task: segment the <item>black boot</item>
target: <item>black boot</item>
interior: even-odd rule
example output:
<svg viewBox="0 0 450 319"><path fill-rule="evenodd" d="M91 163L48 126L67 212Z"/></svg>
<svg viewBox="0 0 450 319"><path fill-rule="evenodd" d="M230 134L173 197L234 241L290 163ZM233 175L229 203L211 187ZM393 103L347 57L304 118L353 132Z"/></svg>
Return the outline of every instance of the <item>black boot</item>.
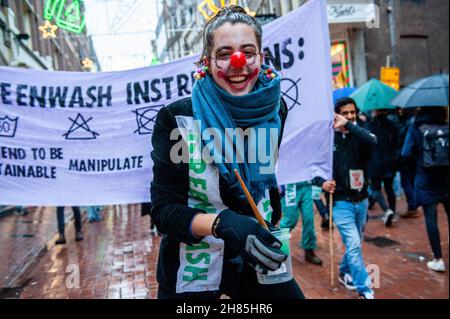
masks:
<svg viewBox="0 0 450 319"><path fill-rule="evenodd" d="M76 231L75 238L76 241L81 241L83 240L83 236L81 230L77 230L79 231Z"/></svg>
<svg viewBox="0 0 450 319"><path fill-rule="evenodd" d="M325 230L328 230L329 228L329 219L327 218L323 218L321 224L321 228Z"/></svg>
<svg viewBox="0 0 450 319"><path fill-rule="evenodd" d="M322 265L322 260L318 257L315 255L314 250L305 250L305 260L313 264L318 265Z"/></svg>
<svg viewBox="0 0 450 319"><path fill-rule="evenodd" d="M67 244L66 243L65 235L63 234L59 234L59 236L57 240L55 241L55 245Z"/></svg>

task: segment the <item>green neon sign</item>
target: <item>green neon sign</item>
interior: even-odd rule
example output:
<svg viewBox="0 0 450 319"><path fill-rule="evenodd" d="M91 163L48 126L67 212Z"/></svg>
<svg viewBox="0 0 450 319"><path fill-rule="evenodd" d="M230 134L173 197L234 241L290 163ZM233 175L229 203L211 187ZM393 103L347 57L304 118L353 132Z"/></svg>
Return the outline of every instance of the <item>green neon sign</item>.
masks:
<svg viewBox="0 0 450 319"><path fill-rule="evenodd" d="M154 55L151 61L151 65L156 65L160 64L160 63L159 59L155 56Z"/></svg>
<svg viewBox="0 0 450 319"><path fill-rule="evenodd" d="M44 18L49 21L55 18L55 22L58 27L65 30L76 33L81 33L85 27L86 21L81 9L82 5L81 2L84 0L47 0L44 9Z"/></svg>

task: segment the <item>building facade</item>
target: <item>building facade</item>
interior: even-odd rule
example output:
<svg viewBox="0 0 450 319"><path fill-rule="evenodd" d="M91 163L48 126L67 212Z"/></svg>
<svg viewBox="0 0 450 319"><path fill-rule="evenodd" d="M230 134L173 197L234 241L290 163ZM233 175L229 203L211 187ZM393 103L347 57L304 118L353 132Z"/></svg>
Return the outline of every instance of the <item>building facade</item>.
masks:
<svg viewBox="0 0 450 319"><path fill-rule="evenodd" d="M346 4L339 0L328 0L327 6L332 48L333 77L336 88L359 85L367 81L367 69L365 55L364 29L366 25L367 15L366 8L371 8L370 14L374 14L373 0L346 0L351 4ZM208 14L213 15L206 1L192 0L162 0L159 5L158 14L159 18L154 49L161 62L165 62L201 51L202 46L201 31L206 19L199 9L203 10ZM297 8L305 2L304 0L239 0L238 4L256 13L256 17L263 25ZM220 6L220 1L216 1L216 5Z"/></svg>
<svg viewBox="0 0 450 319"><path fill-rule="evenodd" d="M56 32L56 38L43 38L39 26L44 25L45 20L43 15L45 1L39 0L23 0L19 1L5 0L0 0L0 65L30 68L35 69L69 71L91 71L98 70L99 68L91 40L86 33L86 28L79 34L67 31L60 28ZM94 62L93 66L89 69L85 68L81 61L87 57Z"/></svg>
<svg viewBox="0 0 450 319"><path fill-rule="evenodd" d="M45 21L43 15L45 1L39 0L0 0L0 66L8 66L28 68L39 70L72 71L95 71L100 69L96 58L91 39L86 34L86 28L81 34L75 34L58 28L56 38L52 38L44 39L39 28ZM13 212L24 214L25 212L24 207L4 206L0 206L0 217ZM94 63L90 69L85 68L81 61L88 56Z"/></svg>
<svg viewBox="0 0 450 319"><path fill-rule="evenodd" d="M360 86L371 78L379 78L381 66L396 66L400 68L400 86L403 86L419 78L442 71L448 73L449 40L448 35L448 22L449 2L445 0L327 0L327 8L331 45L331 58L333 66L333 82L335 88ZM195 0L165 0L160 2L157 38L154 48L161 62L165 62L201 51L201 29L205 19L198 9L202 3L207 12L205 1ZM239 0L239 4L255 12L257 17L264 23L286 14L304 4L306 0Z"/></svg>
<svg viewBox="0 0 450 319"><path fill-rule="evenodd" d="M391 58L400 69L400 87L406 85L417 79L441 72L449 73L449 1L443 0L397 0L393 1L383 0L375 0L375 4L380 7L380 29L365 29L367 72L369 77L380 77L380 66L385 65L387 57L394 51L395 58ZM389 17L391 11L394 15L395 50L391 50L390 40L391 38Z"/></svg>
<svg viewBox="0 0 450 319"><path fill-rule="evenodd" d="M153 43L153 52L161 63L166 62L196 53L201 49L201 30L205 20L201 15L197 8L199 0L157 0L158 21L155 34L155 40Z"/></svg>
<svg viewBox="0 0 450 319"><path fill-rule="evenodd" d="M327 13L331 45L331 58L333 74L333 84L334 88L339 88L353 86L359 86L368 81L365 46L365 37L364 30L374 22L377 12L372 0L327 0ZM282 16L304 4L306 0L253 0L249 1L252 8L257 8L257 16L271 13L277 16Z"/></svg>

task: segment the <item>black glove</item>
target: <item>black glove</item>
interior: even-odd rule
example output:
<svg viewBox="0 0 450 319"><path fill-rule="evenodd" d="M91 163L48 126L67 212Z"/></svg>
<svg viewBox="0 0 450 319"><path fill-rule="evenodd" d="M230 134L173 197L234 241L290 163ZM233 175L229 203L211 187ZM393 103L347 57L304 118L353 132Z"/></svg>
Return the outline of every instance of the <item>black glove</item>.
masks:
<svg viewBox="0 0 450 319"><path fill-rule="evenodd" d="M273 271L278 269L288 256L280 250L282 245L280 241L254 219L243 215L238 214L228 209L221 212L217 217L213 224L212 232L215 237L223 239L226 243L259 273L266 273L270 270ZM269 229L274 229L271 224Z"/></svg>

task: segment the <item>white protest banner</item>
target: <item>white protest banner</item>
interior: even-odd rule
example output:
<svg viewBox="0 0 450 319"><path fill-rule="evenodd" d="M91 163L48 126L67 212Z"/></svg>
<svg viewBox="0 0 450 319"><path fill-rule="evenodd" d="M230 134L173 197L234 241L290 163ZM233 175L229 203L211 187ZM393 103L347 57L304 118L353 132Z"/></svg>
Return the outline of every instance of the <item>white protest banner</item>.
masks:
<svg viewBox="0 0 450 319"><path fill-rule="evenodd" d="M198 57L192 56L169 63L129 71L97 73L37 71L17 68L0 67L0 204L17 205L83 205L102 205L146 202L150 200L149 189L152 178L151 143L152 129L157 112L163 106L190 95L193 83L194 63ZM283 96L290 109L281 149L277 172L280 184L308 180L316 176L331 177L332 141L331 72L328 30L324 0L312 0L296 10L264 27L264 49L270 52L274 59L273 64L281 66Z"/></svg>

